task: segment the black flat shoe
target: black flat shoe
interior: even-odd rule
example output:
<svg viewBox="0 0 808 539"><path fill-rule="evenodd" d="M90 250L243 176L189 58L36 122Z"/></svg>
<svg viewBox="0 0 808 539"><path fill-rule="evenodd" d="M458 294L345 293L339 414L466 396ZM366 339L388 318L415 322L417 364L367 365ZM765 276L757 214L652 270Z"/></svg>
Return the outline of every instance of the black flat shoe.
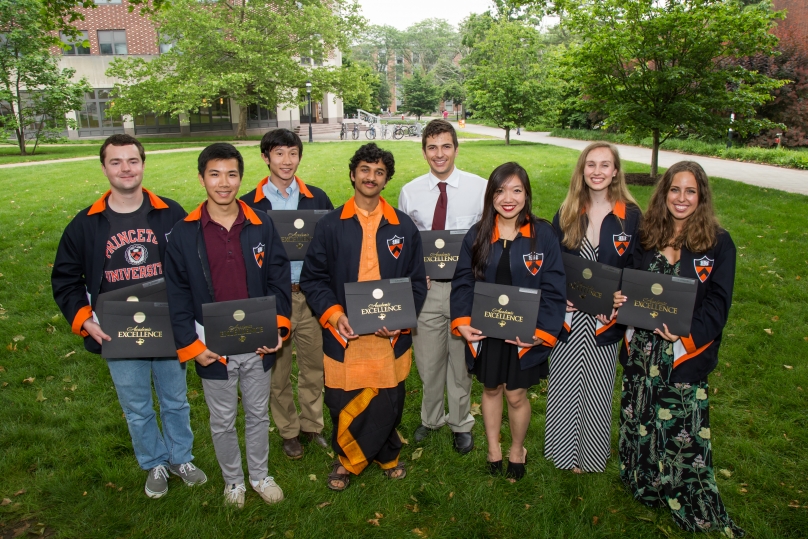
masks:
<svg viewBox="0 0 808 539"><path fill-rule="evenodd" d="M526 472L525 464L527 463L527 450L525 449L524 463L513 463L509 459L506 473L506 477L507 477L516 481L521 480L525 476Z"/></svg>
<svg viewBox="0 0 808 539"><path fill-rule="evenodd" d="M503 474L503 462L504 461L500 460L495 462L487 461L489 474L493 476L497 476Z"/></svg>

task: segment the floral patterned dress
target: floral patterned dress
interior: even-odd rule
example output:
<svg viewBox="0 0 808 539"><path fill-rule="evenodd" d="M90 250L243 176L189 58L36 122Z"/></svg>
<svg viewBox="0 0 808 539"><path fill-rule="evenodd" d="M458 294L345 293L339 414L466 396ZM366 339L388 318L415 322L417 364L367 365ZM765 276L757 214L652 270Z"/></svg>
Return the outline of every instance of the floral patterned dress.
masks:
<svg viewBox="0 0 808 539"><path fill-rule="evenodd" d="M742 537L746 533L734 524L728 515L719 495L712 464L708 390L707 378L695 383L668 383L674 366L673 345L650 331L637 329L630 342L627 363L623 371L619 436L620 476L637 500L646 505L668 507L674 520L682 529L693 532L719 531L728 537ZM679 275L679 263L672 265L658 252L646 271L674 275Z"/></svg>

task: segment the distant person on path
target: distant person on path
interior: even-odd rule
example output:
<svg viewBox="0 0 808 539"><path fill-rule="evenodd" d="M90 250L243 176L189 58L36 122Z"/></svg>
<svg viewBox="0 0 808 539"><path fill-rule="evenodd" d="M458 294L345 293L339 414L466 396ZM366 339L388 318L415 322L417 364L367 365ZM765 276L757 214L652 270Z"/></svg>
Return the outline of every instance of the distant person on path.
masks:
<svg viewBox="0 0 808 539"><path fill-rule="evenodd" d="M76 334L84 337L85 349L100 355L102 342L112 340L101 328L93 311L100 294L162 277L168 235L175 223L186 216L186 212L173 200L159 197L142 187L146 158L143 146L133 136L118 134L106 139L100 149L101 170L110 182L110 189L90 207L78 212L65 229L58 247L51 277L54 299ZM160 498L168 492L168 473L178 474L188 486L206 483L206 474L192 464L193 435L190 425L190 408L187 398L186 367L175 358L108 359L107 363L129 430L136 458L141 468L148 471L144 492L151 498ZM163 434L159 430L152 398L153 388L158 398Z"/></svg>
<svg viewBox="0 0 808 539"><path fill-rule="evenodd" d="M313 442L326 449L328 444L323 436L323 356L321 327L306 301L299 284L303 261L291 261L292 305L291 336L278 352L271 376L270 404L272 417L283 441L283 451L290 459L300 459L303 455L302 441ZM303 145L299 136L288 129L275 129L264 134L261 141L261 156L269 169L269 175L260 181L255 189L240 198L250 206L264 211L277 210L334 210L333 205L325 192L318 188L304 183L296 174L303 152ZM300 410L299 416L295 404L291 379L293 350L292 341L295 346L298 369L297 393Z"/></svg>
<svg viewBox="0 0 808 539"><path fill-rule="evenodd" d="M505 163L492 171L485 194L482 219L466 234L452 283L451 298L452 327L455 334L464 338L468 344L465 351L468 368L484 386L481 406L488 447L488 469L493 476L503 473L503 456L500 444L503 407L503 392L507 401L511 444L506 475L515 482L526 474L527 451L525 441L531 415L531 406L527 396L527 389L539 383L548 373L548 358L563 324L565 307L565 274L558 242L551 224L532 215L532 195L528 174L518 163ZM541 290L539 313L532 341L504 340L487 337L470 325L476 281Z"/></svg>
<svg viewBox="0 0 808 539"><path fill-rule="evenodd" d="M452 334L450 309L451 279L433 280L427 276L428 291L425 304L419 316L418 330L413 338L415 359L423 386L420 424L413 435L417 444L447 423L453 434L454 449L461 453L467 453L473 449L474 443L471 431L475 422L470 413L470 396L472 380L465 363L465 344L462 338ZM420 230L460 230L469 229L480 220L483 212L483 199L488 181L478 176L457 169L454 164L458 151L458 141L454 128L446 120L433 120L427 124L422 134L422 151L431 171L402 186L397 207L409 216ZM445 392L448 398L448 415L444 404Z"/></svg>
<svg viewBox="0 0 808 539"><path fill-rule="evenodd" d="M564 329L551 357L548 393L544 454L558 468L571 470L576 473L605 471L606 463L611 453L610 440L612 417L612 402L618 344L626 329L613 320L605 325L593 316L577 310L568 298ZM612 144L597 142L586 147L580 155L565 199L552 222L563 252L619 268L631 266L632 252L638 240L641 211L627 188L618 151Z"/></svg>
<svg viewBox="0 0 808 539"><path fill-rule="evenodd" d="M446 120L448 119L449 112L447 111L449 110L444 110L442 114L443 114L443 119Z"/></svg>
<svg viewBox="0 0 808 539"><path fill-rule="evenodd" d="M718 491L712 460L708 374L716 368L723 331L732 301L737 250L728 232L720 227L715 214L707 175L699 164L688 160L672 165L657 184L645 213L633 259L635 269L695 279L698 284L690 335L672 335L667 328L651 331L629 327L625 335L625 346L620 346L620 360L623 370L619 439L620 477L637 500L650 507L667 506L676 524L688 532L721 531L728 537L741 537L745 534L728 515ZM629 298L618 292L614 295L618 322L620 308Z"/></svg>
<svg viewBox="0 0 808 539"><path fill-rule="evenodd" d="M390 331L384 328L370 335L356 335L346 314L345 283L409 277L412 285L416 315L424 304L427 286L420 236L417 228L406 214L391 206L379 195L395 172L395 162L392 154L371 143L359 148L349 162L350 178L356 193L345 204L318 221L313 239L307 252L301 276L301 287L323 328L325 400L332 418L332 447L337 456L327 480L327 488L342 492L350 483L350 474L358 475L372 462L376 461L389 479L403 479L406 475L404 464L399 459L402 443L396 428L401 424L405 397L405 381L411 369L411 334L409 329Z"/></svg>
<svg viewBox="0 0 808 539"><path fill-rule="evenodd" d="M180 361L195 361L209 411L212 441L225 484L224 492L225 504L243 508L246 490L238 437L235 425L240 401L245 413L245 442L250 484L264 501L271 504L283 500L284 493L268 472L270 371L283 337L288 337L291 324L290 264L272 220L262 211L255 211L236 197L243 177L243 158L235 147L227 143L215 143L205 148L198 157L198 176L208 198L172 229L166 256L166 278L173 333ZM270 296L275 296L278 335L266 335L266 344L253 353L235 354L224 357L207 347L204 341L203 304Z"/></svg>

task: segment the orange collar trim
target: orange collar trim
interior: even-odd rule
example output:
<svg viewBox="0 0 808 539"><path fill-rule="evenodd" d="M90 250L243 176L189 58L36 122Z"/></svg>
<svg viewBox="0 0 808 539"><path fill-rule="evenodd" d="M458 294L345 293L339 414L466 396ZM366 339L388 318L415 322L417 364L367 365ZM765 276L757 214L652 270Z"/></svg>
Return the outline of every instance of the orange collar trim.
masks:
<svg viewBox="0 0 808 539"><path fill-rule="evenodd" d="M269 182L269 175L259 182L256 188L256 192L255 196L254 203L258 203L262 199L266 198L263 191L263 187ZM300 192L304 197L309 198L314 198L313 195L303 181L299 177L295 176L295 181L297 182L298 188Z"/></svg>
<svg viewBox="0 0 808 539"><path fill-rule="evenodd" d="M246 218L254 225L259 225L263 223L252 208L240 199L237 199ZM183 220L190 222L200 220L202 215L202 207L208 201L204 201Z"/></svg>
<svg viewBox="0 0 808 539"><path fill-rule="evenodd" d="M106 208L106 199L111 195L111 190L108 190L93 204L88 212L88 215L92 215L103 212ZM161 199L150 191L142 187L142 191L148 195L151 204L154 209L168 209L168 205Z"/></svg>
<svg viewBox="0 0 808 539"><path fill-rule="evenodd" d="M626 206L625 202L621 201L617 201L614 206L612 213L621 219L626 219ZM586 207L581 208L581 215L586 214Z"/></svg>
<svg viewBox="0 0 808 539"><path fill-rule="evenodd" d="M519 229L519 234L523 237L532 237L531 230L530 221L529 221ZM500 239L498 227L498 215L496 215L495 218L494 228L492 236L491 243L495 243Z"/></svg>
<svg viewBox="0 0 808 539"><path fill-rule="evenodd" d="M394 225L400 224L399 220L394 208L387 203L381 196L379 199L382 209L383 215L388 222ZM356 213L355 197L352 197L344 204L340 219L348 219L354 217Z"/></svg>

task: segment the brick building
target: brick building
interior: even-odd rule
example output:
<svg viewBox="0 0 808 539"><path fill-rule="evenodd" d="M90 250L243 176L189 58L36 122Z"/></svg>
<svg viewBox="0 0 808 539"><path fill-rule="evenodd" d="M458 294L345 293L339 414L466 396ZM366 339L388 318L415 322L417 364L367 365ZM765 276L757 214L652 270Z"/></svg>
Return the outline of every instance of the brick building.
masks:
<svg viewBox="0 0 808 539"><path fill-rule="evenodd" d="M774 0L775 9L780 10L787 10L786 18L778 23L778 28L775 33L781 36L786 34L790 34L801 39L802 42L808 44L808 1L804 0Z"/></svg>
<svg viewBox="0 0 808 539"><path fill-rule="evenodd" d="M86 95L83 109L74 113L79 129L67 131L70 138L101 137L124 132L135 135L164 135L211 134L217 132L237 132L239 119L238 106L229 99L211 99L209 106L201 108L198 113L180 114L178 118L149 114L136 116L112 117L106 114L110 99L109 94L117 80L105 74L113 59L125 56L139 56L148 60L168 50L170 45L160 45L155 27L149 18L141 16L137 7L130 13L128 0L94 0L97 7L77 10L84 15L84 21L75 21L74 26L82 32L90 47L82 47L81 42L74 44L66 51L54 46L53 53L61 54L60 67L76 69L75 79L86 77L95 91ZM302 123L307 123L310 115L314 123L339 123L343 118L342 100L328 93L323 100L312 104L313 115L307 106L299 108L296 104L269 109L255 105L248 109L247 134L259 134L276 127L294 128ZM323 63L327 65L341 65L342 59L338 50ZM60 35L63 42L70 44L70 39ZM302 62L312 62L307 57Z"/></svg>

